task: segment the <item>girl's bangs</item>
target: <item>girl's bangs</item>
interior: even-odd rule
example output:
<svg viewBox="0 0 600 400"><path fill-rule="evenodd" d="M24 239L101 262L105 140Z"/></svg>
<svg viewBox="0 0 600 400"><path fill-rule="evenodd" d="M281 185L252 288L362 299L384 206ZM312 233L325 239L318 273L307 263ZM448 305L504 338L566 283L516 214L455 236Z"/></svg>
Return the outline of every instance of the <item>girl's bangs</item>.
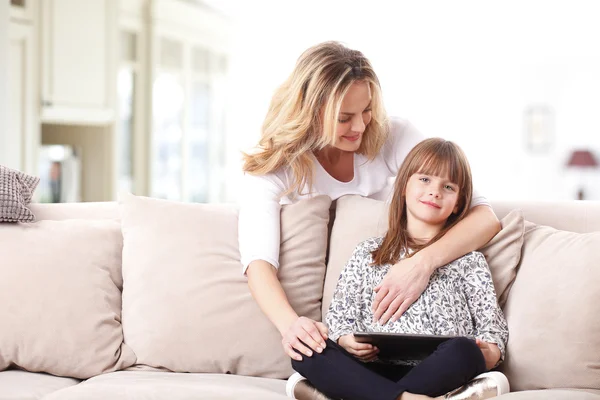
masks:
<svg viewBox="0 0 600 400"><path fill-rule="evenodd" d="M414 162L415 170L413 173L417 173L431 176L446 177L453 183L462 188L465 182L465 175L462 166L459 161L461 156L448 146L443 146L442 148L434 149L429 149L430 151L426 153L422 153L420 157L416 157Z"/></svg>

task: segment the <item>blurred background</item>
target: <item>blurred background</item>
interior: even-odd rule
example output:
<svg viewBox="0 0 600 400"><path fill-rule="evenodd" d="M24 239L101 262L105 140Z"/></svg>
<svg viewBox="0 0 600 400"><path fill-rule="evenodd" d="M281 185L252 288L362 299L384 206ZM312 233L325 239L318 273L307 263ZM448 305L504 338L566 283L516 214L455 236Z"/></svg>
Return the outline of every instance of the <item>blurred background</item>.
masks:
<svg viewBox="0 0 600 400"><path fill-rule="evenodd" d="M600 27L595 0L420 1L278 0L0 0L0 163L42 177L36 200L48 202L114 200L123 189L141 195L193 202L235 202L241 171L241 152L256 144L273 91L287 78L302 50L325 40L337 40L363 52L370 59L381 80L388 115L407 118L427 136L439 136L458 142L469 156L477 189L491 200L600 200Z"/></svg>

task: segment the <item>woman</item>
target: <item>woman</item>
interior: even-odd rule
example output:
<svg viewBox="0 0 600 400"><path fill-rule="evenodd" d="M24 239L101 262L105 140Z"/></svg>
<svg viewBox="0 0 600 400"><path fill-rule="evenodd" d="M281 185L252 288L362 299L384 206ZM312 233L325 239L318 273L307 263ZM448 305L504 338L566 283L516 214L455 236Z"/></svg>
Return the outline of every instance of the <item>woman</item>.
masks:
<svg viewBox="0 0 600 400"><path fill-rule="evenodd" d="M335 42L326 42L308 49L300 56L290 77L275 93L263 125L262 137L255 152L244 155L244 195L240 205L239 234L240 250L251 293L263 311L281 333L284 350L292 359L301 360L300 353L310 357L313 351L322 352L327 338L327 329L324 324L297 315L290 305L277 278L280 238L280 206L317 195L328 195L334 200L344 195L355 194L384 200L390 188L390 178L394 178L408 152L424 138L409 122L400 119L388 120L382 102L379 81L369 62L362 53ZM382 323L397 319L423 292L433 271L451 261L483 246L500 230L500 223L484 197L474 195L467 216L440 240L413 257L401 261L394 265L378 287L373 309L375 317Z"/></svg>

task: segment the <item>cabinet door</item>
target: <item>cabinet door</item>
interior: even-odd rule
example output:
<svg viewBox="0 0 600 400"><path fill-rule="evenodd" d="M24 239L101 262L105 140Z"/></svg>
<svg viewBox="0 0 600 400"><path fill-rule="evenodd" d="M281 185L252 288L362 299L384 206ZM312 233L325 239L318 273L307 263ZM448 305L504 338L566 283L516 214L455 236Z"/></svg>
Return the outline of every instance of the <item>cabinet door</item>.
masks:
<svg viewBox="0 0 600 400"><path fill-rule="evenodd" d="M109 0L45 0L42 4L42 47L43 51L42 74L42 122L94 124L104 124L112 121L114 112L114 77L115 73L116 2Z"/></svg>
<svg viewBox="0 0 600 400"><path fill-rule="evenodd" d="M9 158L7 166L22 170L31 174L37 175L37 154L39 139L39 123L35 113L37 102L35 91L34 33L34 29L31 25L16 23L9 23L9 30L10 41L9 50L9 62L8 77L11 105L10 114L8 119L9 145L11 151L7 154Z"/></svg>

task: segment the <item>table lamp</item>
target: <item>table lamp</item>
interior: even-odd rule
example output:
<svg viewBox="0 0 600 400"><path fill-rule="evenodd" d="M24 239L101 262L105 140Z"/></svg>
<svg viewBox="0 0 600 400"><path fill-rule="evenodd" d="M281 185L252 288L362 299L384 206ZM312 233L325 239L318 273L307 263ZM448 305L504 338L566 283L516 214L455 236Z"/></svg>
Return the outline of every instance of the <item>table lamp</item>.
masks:
<svg viewBox="0 0 600 400"><path fill-rule="evenodd" d="M571 154L567 166L570 167L590 169L594 168L598 166L598 164L593 154L588 150L574 150ZM578 191L578 199L583 201L585 197L584 192L583 184L580 184L580 187Z"/></svg>

